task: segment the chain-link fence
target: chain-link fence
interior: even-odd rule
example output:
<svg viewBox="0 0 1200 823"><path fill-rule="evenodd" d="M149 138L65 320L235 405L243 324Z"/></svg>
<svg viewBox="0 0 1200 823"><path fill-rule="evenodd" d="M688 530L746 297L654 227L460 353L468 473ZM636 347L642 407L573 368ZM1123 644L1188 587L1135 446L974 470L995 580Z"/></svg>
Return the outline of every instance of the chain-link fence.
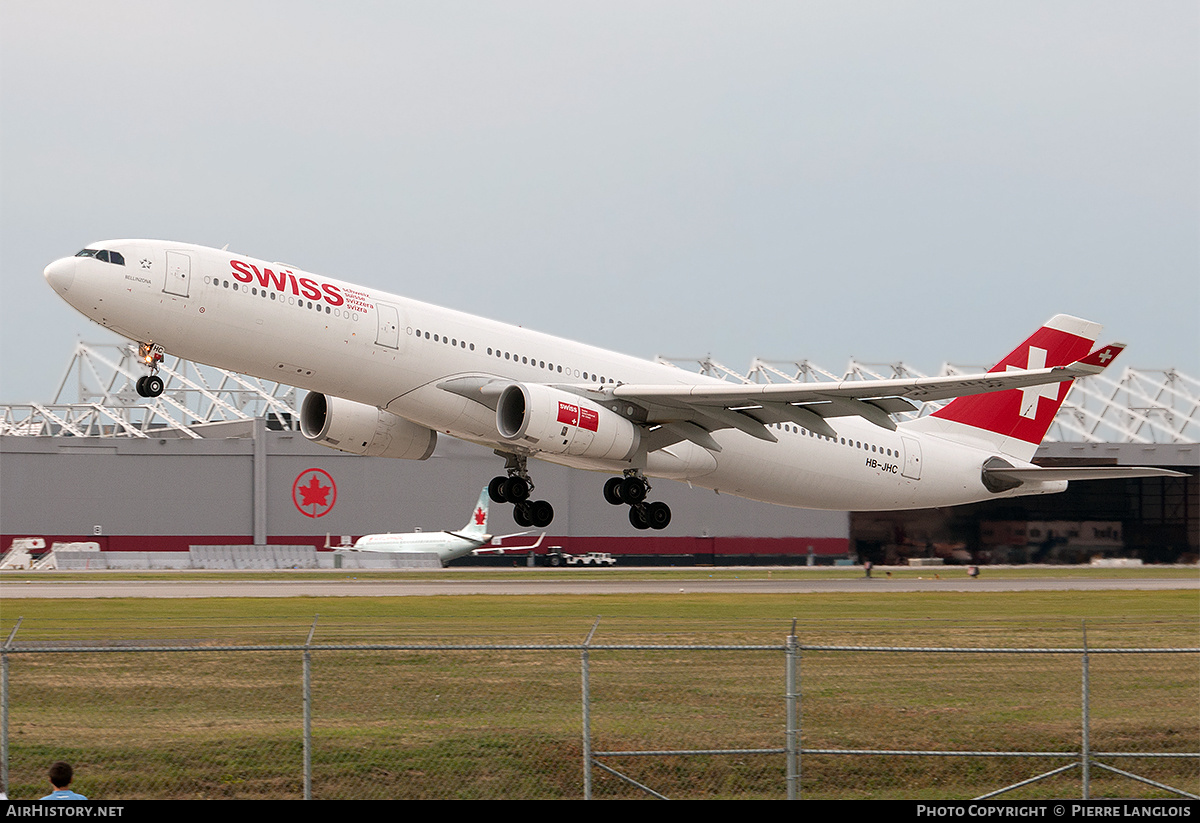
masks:
<svg viewBox="0 0 1200 823"><path fill-rule="evenodd" d="M697 632L619 625L602 637L596 629L574 642L474 642L460 633L451 642L435 637L441 625L408 625L406 642L313 642L216 644L195 627L172 626L168 644L135 639L120 645L42 637L22 642L16 630L0 650L2 782L12 798L44 795L48 763L61 759L76 765L76 788L94 798L632 798L869 798L964 799L1006 790L1003 798L1200 796L1200 647L1170 642L1194 634L1194 625L1098 631L1102 644L1075 628L1075 645L1005 648L951 633L962 645L929 645L804 644L796 627L774 625L775 643L765 642L763 627L728 628L714 644ZM1112 639L1157 636L1158 645L1121 648Z"/></svg>

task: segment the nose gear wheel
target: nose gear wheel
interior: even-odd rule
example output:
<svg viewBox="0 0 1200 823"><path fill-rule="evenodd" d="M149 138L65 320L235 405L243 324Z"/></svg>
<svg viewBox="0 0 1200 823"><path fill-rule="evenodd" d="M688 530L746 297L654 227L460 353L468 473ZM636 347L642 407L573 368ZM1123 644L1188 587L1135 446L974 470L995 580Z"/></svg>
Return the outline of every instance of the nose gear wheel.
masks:
<svg viewBox="0 0 1200 823"><path fill-rule="evenodd" d="M135 384L135 388L138 394L143 397L157 397L161 395L165 387L163 379L157 375L159 366L165 355L165 351L160 344L146 343L139 343L138 348L139 359L150 368L151 374L140 377Z"/></svg>

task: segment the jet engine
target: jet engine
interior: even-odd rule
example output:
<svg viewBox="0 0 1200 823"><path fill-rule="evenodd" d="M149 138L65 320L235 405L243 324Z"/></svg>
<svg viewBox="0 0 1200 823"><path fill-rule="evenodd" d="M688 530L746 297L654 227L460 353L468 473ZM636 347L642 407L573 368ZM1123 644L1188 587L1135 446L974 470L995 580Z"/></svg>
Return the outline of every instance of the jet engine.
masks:
<svg viewBox="0 0 1200 823"><path fill-rule="evenodd" d="M631 457L640 444L640 430L635 424L616 413L579 396L543 385L515 383L506 387L500 395L496 411L497 430L504 439L522 443L537 451L603 460L621 461Z"/></svg>
<svg viewBox="0 0 1200 823"><path fill-rule="evenodd" d="M432 454L437 442L436 432L376 407L314 392L307 395L302 404L300 418L302 432L307 439L331 448L355 454L417 460L425 460Z"/></svg>

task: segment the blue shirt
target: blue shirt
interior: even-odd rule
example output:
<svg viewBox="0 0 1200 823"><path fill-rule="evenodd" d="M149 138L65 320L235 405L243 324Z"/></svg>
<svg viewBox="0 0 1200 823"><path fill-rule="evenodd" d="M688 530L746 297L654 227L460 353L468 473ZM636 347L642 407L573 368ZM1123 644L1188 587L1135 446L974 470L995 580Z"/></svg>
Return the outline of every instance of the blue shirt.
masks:
<svg viewBox="0 0 1200 823"><path fill-rule="evenodd" d="M87 798L81 794L75 792L68 789L58 789L50 794L39 799L42 800L86 800Z"/></svg>

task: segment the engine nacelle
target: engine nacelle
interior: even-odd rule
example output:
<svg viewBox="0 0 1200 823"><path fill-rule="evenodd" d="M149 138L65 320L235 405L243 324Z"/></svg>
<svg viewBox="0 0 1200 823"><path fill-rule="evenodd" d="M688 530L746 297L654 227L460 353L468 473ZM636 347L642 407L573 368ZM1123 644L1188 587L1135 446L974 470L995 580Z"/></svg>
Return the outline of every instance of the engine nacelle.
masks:
<svg viewBox="0 0 1200 823"><path fill-rule="evenodd" d="M437 440L436 432L376 407L313 392L305 396L300 413L301 431L307 439L328 447L355 454L417 460L427 459L433 453Z"/></svg>
<svg viewBox="0 0 1200 823"><path fill-rule="evenodd" d="M539 384L517 384L506 387L500 395L497 407L497 428L502 438L522 443L537 451L603 460L621 461L629 459L640 445L640 430L635 424L616 413L579 396Z"/></svg>

